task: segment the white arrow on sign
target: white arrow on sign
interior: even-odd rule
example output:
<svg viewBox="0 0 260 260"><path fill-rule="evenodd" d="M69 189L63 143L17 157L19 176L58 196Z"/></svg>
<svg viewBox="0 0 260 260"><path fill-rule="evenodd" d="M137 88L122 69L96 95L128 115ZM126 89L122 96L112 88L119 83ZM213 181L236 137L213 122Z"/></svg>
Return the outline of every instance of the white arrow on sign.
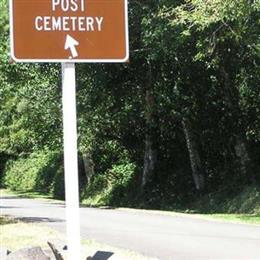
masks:
<svg viewBox="0 0 260 260"><path fill-rule="evenodd" d="M74 58L78 56L78 53L75 46L78 46L79 44L79 42L74 39L74 38L67 34L64 48L66 49L64 50L70 49L73 59Z"/></svg>

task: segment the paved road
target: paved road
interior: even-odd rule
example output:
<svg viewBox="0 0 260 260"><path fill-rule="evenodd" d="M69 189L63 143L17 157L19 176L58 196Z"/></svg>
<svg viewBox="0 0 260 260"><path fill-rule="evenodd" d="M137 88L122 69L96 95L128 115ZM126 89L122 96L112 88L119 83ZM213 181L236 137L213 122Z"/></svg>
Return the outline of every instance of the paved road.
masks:
<svg viewBox="0 0 260 260"><path fill-rule="evenodd" d="M260 260L260 226L237 224L233 224L203 220L191 217L179 216L172 216L145 211L135 211L104 209L81 208L81 232L83 237L87 239L93 239L99 242L132 250L143 254L147 256L155 257L159 259L167 259L180 260L185 259L189 260L198 259L218 259L237 260L241 259L248 260ZM63 203L51 202L42 200L22 199L9 196L1 197L1 214L7 214L25 219L30 221L43 222L61 231L65 231L65 212Z"/></svg>

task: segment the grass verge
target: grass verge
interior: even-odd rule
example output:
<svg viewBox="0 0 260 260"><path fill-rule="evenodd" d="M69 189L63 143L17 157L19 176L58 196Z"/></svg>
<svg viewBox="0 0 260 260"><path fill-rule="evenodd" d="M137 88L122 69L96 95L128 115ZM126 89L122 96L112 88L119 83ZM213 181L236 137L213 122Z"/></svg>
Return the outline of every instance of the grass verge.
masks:
<svg viewBox="0 0 260 260"><path fill-rule="evenodd" d="M6 216L1 216L0 220L1 240L1 246L7 248L12 251L29 246L40 246L46 249L47 245L47 240L51 240L62 239L62 235L52 229L41 224L29 223L24 223L18 220L13 219Z"/></svg>
<svg viewBox="0 0 260 260"><path fill-rule="evenodd" d="M25 192L21 191L13 191L6 189L0 189L0 196L16 196L22 198L42 199L48 199L53 200L52 196L48 194L44 194L43 192L29 191Z"/></svg>
<svg viewBox="0 0 260 260"><path fill-rule="evenodd" d="M10 251L14 251L22 248L29 247L40 246L44 250L51 251L47 245L47 241L65 241L64 235L53 229L42 224L32 223L24 223L18 220L11 218L7 216L0 216L0 232L1 230L0 246L9 249ZM82 259L86 259L88 256L101 255L111 255L111 259L140 260L150 260L152 259L132 251L116 248L111 246L98 243L92 240L82 240L81 244L82 246Z"/></svg>
<svg viewBox="0 0 260 260"><path fill-rule="evenodd" d="M157 210L155 211L149 211L153 213L173 215L179 214L192 217L196 217L211 220L223 221L236 223L251 224L260 225L260 187L247 187L237 194L231 196L220 192L212 195L208 195L194 202L188 210L184 212L166 211ZM10 196L16 196L24 198L45 199L54 200L48 195L37 192L24 192L12 191L4 189L0 189L0 195L3 196L7 195ZM127 210L137 210L135 209L124 209ZM84 200L83 203L84 206Z"/></svg>
<svg viewBox="0 0 260 260"><path fill-rule="evenodd" d="M260 186L246 186L244 187L236 187L235 189L231 187L226 187L220 191L206 195L194 202L190 205L188 213L192 210L192 213L196 213L203 217L212 219L229 221L237 223L260 224Z"/></svg>
<svg viewBox="0 0 260 260"><path fill-rule="evenodd" d="M207 215L206 214L202 215L197 215L203 218L208 219L218 220L231 222L236 223L251 224L260 225L260 215L254 214L211 214Z"/></svg>

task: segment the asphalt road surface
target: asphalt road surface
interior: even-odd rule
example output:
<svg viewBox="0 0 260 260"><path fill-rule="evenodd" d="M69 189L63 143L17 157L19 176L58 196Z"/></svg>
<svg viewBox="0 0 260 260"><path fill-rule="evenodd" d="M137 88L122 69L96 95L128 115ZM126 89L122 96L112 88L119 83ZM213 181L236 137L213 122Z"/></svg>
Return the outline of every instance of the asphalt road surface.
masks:
<svg viewBox="0 0 260 260"><path fill-rule="evenodd" d="M87 239L91 239L113 246L131 250L138 252L144 255L161 259L167 259L180 260L185 259L189 260L198 259L215 259L238 260L242 259L247 260L260 260L260 226L227 223L221 222L209 221L187 216L170 216L166 214L145 211L106 209L80 208L81 222L81 237ZM38 222L43 222L52 227L60 231L65 232L65 209L63 203L52 202L44 200L39 200L20 198L9 196L1 197L0 209L1 207L1 214L9 215L21 218L27 221Z"/></svg>

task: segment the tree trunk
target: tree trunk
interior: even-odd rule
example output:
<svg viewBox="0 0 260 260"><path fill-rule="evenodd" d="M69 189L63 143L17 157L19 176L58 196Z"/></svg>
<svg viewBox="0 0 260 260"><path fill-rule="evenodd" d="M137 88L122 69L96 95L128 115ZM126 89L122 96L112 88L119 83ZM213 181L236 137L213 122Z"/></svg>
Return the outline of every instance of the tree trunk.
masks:
<svg viewBox="0 0 260 260"><path fill-rule="evenodd" d="M143 170L142 183L142 187L144 187L152 178L154 174L156 161L157 161L156 151L157 150L153 149L153 142L151 137L148 133L146 136L145 145L144 163Z"/></svg>
<svg viewBox="0 0 260 260"><path fill-rule="evenodd" d="M230 79L230 77L224 67L221 70L224 81L224 85L226 92L226 98L229 103L230 108L236 116L234 122L233 128L235 132L235 143L234 147L236 155L239 160L240 173L247 183L250 182L255 184L254 166L249 153L247 146L246 133L244 120L241 109L239 103L239 94L238 90L234 87L235 85Z"/></svg>
<svg viewBox="0 0 260 260"><path fill-rule="evenodd" d="M197 141L195 137L194 132L190 123L187 119L182 119L182 124L185 136L187 147L189 153L190 161L192 172L192 174L196 189L201 192L205 187L205 181L204 170L202 166L201 160L198 148Z"/></svg>
<svg viewBox="0 0 260 260"><path fill-rule="evenodd" d="M236 138L236 142L235 149L236 155L239 159L240 165L240 171L243 177L247 180L249 179L250 182L254 184L256 182L252 166L253 165L248 151L247 146L246 139L241 136L237 136Z"/></svg>
<svg viewBox="0 0 260 260"><path fill-rule="evenodd" d="M93 163L92 155L88 153L84 153L86 154L82 154L82 158L84 166L84 169L87 180L87 184L89 184L93 175L94 175L94 161Z"/></svg>
<svg viewBox="0 0 260 260"><path fill-rule="evenodd" d="M143 167L142 184L141 183L142 188L153 178L155 170L155 168L157 160L157 152L155 146L155 126L155 103L154 94L152 88L152 69L150 64L149 63L149 68L147 74L147 82L146 91L145 102L146 109L145 107L146 123L145 148L144 155L144 163Z"/></svg>

